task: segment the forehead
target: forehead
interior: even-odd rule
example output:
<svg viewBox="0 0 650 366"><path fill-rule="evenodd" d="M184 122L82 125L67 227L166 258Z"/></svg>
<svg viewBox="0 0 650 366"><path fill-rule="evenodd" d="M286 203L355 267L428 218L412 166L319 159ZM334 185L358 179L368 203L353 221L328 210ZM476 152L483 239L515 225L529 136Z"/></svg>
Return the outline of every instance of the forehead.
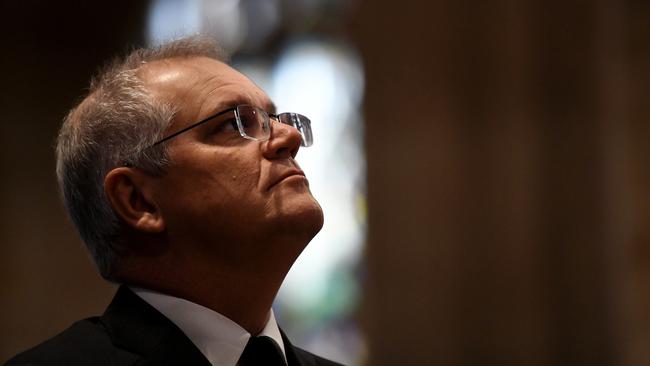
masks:
<svg viewBox="0 0 650 366"><path fill-rule="evenodd" d="M174 123L180 125L194 121L213 113L240 104L249 104L258 106L272 112L273 104L267 95L247 77L224 63L216 60L204 57L192 57L188 58L178 58L155 61L144 65L139 69L138 74L145 83L145 87L156 97L170 103L178 110Z"/></svg>

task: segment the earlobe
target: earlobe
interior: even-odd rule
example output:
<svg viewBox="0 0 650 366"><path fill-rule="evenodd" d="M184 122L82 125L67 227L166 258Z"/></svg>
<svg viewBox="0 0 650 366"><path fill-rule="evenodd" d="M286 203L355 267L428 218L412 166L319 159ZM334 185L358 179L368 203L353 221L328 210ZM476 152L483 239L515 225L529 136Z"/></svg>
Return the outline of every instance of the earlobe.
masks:
<svg viewBox="0 0 650 366"><path fill-rule="evenodd" d="M106 176L104 182L105 193L114 211L120 219L135 230L140 232L149 233L161 233L165 228L164 220L159 208L153 199L146 180L150 178L143 173L131 168L125 167L120 167L110 171Z"/></svg>

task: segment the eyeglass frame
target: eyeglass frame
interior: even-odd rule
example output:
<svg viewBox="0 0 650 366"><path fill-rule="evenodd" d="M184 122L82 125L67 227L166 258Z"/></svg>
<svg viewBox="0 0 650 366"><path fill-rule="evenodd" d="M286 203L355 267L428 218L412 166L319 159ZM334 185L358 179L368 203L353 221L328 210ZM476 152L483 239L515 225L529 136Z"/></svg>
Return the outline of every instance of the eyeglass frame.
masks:
<svg viewBox="0 0 650 366"><path fill-rule="evenodd" d="M311 136L311 120L304 115L292 112L284 112L277 114L272 114L268 113L261 108L252 105L242 104L216 113L190 125L170 135L159 140L148 147L149 148L156 146L163 143L211 120L227 113L234 111L238 131L241 137L251 140L258 141L267 141L271 136L271 118L282 124L298 129L296 126L282 122L279 116L286 114L295 115L300 117L308 122L306 125L308 126ZM250 107L266 116L265 120L269 130L268 136L266 138L262 139L247 135L244 131L244 129L238 109L243 106L246 107ZM307 146L306 141L299 129L301 135L301 146L308 147L313 144L313 137Z"/></svg>
<svg viewBox="0 0 650 366"><path fill-rule="evenodd" d="M296 126L285 123L280 120L280 115L289 114L294 121L293 117L298 116L300 121L306 120L309 131L309 145L305 144L306 139L303 136L302 132L299 130L301 137L301 146L308 147L313 144L313 134L311 130L311 120L304 115L292 112L285 112L277 114L269 114L261 108L252 105L242 104L218 112L188 126L174 133L159 140L139 151L141 153L149 149L159 145L192 129L206 123L211 120L229 112L235 111L235 118L237 125L237 129L241 137L247 139L257 141L266 141L270 139L271 135L271 118L275 119L278 122L292 127L298 129ZM238 110L238 108L243 106L250 107L257 111L262 113L267 116L266 121L269 132L267 137L262 139L247 135L243 130L244 128ZM123 166L130 167L135 166L133 161L127 160L123 164Z"/></svg>

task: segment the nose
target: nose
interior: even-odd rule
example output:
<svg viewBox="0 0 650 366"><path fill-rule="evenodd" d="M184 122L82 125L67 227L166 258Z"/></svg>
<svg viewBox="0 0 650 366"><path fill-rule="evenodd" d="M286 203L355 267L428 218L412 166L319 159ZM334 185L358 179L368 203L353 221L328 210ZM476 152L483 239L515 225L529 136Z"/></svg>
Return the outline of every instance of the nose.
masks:
<svg viewBox="0 0 650 366"><path fill-rule="evenodd" d="M299 131L293 127L282 123L271 117L270 125L271 129L270 134L270 138L263 144L264 154L265 158L272 159L294 157L296 156L301 145L302 138Z"/></svg>

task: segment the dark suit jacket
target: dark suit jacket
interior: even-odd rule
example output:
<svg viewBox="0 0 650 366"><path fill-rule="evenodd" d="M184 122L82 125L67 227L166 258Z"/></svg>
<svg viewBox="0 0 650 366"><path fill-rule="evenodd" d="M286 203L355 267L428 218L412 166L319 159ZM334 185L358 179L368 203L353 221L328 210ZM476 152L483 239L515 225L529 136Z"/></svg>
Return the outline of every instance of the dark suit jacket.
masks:
<svg viewBox="0 0 650 366"><path fill-rule="evenodd" d="M100 317L93 317L76 322L69 328L56 336L8 361L6 365L142 365L187 365L210 366L209 362L176 325L126 287L121 286L104 314ZM332 366L340 364L319 357L292 345L283 332L282 334L285 350L289 366L299 365L310 366Z"/></svg>

